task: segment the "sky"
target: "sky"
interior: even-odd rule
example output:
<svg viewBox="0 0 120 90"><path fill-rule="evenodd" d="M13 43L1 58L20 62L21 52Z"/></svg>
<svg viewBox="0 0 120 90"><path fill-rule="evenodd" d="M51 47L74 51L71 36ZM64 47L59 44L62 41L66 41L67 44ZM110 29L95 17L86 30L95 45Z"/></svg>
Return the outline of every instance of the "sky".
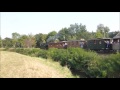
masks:
<svg viewBox="0 0 120 90"><path fill-rule="evenodd" d="M71 24L79 23L77 24L83 23L81 24L86 25L87 31L91 32L93 31L95 32L97 28L97 25L102 24L105 26L108 26L110 29L110 31L118 31L120 27L120 16L119 12L0 12L0 34L2 38L2 39L6 37L12 38L11 37L13 32L16 32L20 34L27 34L25 35L32 34L34 35L40 33L47 34L52 31L55 30L57 32L63 28L66 27L68 28L70 25Z"/></svg>

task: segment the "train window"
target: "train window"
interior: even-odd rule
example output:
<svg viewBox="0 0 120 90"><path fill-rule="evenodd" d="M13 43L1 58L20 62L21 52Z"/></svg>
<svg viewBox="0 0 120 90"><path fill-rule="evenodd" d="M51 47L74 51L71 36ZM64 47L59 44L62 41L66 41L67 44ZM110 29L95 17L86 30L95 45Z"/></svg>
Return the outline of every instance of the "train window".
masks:
<svg viewBox="0 0 120 90"><path fill-rule="evenodd" d="M119 44L119 40L118 38L118 42Z"/></svg>
<svg viewBox="0 0 120 90"><path fill-rule="evenodd" d="M69 41L68 44L69 46Z"/></svg>
<svg viewBox="0 0 120 90"><path fill-rule="evenodd" d="M75 42L73 42L73 45L75 45Z"/></svg>
<svg viewBox="0 0 120 90"><path fill-rule="evenodd" d="M78 44L78 41L76 41L76 44Z"/></svg>
<svg viewBox="0 0 120 90"><path fill-rule="evenodd" d="M111 45L113 42L113 40L110 40Z"/></svg>
<svg viewBox="0 0 120 90"><path fill-rule="evenodd" d="M76 40L74 43L77 44Z"/></svg>
<svg viewBox="0 0 120 90"><path fill-rule="evenodd" d="M72 42L72 45L74 45L74 42Z"/></svg>
<svg viewBox="0 0 120 90"><path fill-rule="evenodd" d="M76 42L74 42L74 45L76 45Z"/></svg>
<svg viewBox="0 0 120 90"><path fill-rule="evenodd" d="M76 45L76 42L74 42L74 45Z"/></svg>
<svg viewBox="0 0 120 90"><path fill-rule="evenodd" d="M69 41L68 44L69 45L70 45Z"/></svg>
<svg viewBox="0 0 120 90"><path fill-rule="evenodd" d="M71 45L70 41L69 44L70 45Z"/></svg>
<svg viewBox="0 0 120 90"><path fill-rule="evenodd" d="M99 41L99 44L101 44L101 41Z"/></svg>
<svg viewBox="0 0 120 90"><path fill-rule="evenodd" d="M114 38L113 43L117 43L117 39L115 39Z"/></svg>
<svg viewBox="0 0 120 90"><path fill-rule="evenodd" d="M96 40L94 40L94 44L96 44Z"/></svg>

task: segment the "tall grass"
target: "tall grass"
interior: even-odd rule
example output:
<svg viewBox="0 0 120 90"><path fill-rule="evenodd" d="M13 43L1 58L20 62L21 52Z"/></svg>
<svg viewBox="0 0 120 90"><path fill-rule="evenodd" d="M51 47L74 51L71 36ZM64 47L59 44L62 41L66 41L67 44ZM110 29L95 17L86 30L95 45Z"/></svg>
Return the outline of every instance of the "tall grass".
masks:
<svg viewBox="0 0 120 90"><path fill-rule="evenodd" d="M46 60L42 58L32 57L31 57L24 55L19 54L14 52L2 51L1 50L1 54L0 57L1 55L0 74L0 78L73 78L77 76L73 76L69 69L67 67L63 67L57 62L55 62L51 60Z"/></svg>

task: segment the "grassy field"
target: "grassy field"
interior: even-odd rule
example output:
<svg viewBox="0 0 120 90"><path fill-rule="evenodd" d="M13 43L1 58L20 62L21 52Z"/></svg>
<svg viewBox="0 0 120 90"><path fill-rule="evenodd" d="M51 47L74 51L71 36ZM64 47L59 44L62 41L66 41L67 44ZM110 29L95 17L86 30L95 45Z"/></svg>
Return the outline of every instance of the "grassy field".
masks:
<svg viewBox="0 0 120 90"><path fill-rule="evenodd" d="M70 71L67 67L62 67L58 62L54 62L51 60L44 59L35 57L32 57L20 54L13 52L4 51L0 51L0 78L73 78L77 76L73 76Z"/></svg>

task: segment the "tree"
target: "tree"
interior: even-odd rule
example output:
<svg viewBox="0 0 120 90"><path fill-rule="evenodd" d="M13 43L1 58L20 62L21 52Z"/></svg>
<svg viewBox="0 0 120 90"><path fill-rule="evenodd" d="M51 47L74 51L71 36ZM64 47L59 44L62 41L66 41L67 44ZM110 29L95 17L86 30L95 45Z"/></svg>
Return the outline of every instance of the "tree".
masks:
<svg viewBox="0 0 120 90"><path fill-rule="evenodd" d="M82 25L80 22L79 28L76 32L76 38L79 39L83 38L84 39L88 39L89 38L88 35L89 37L89 32L87 32L86 25Z"/></svg>
<svg viewBox="0 0 120 90"><path fill-rule="evenodd" d="M102 37L100 38L104 37L105 38L106 37L107 39L108 35L109 30L110 31L109 27L106 26L105 28L103 24L99 24L97 27L96 34L97 32L98 36Z"/></svg>
<svg viewBox="0 0 120 90"><path fill-rule="evenodd" d="M95 38L102 38L103 36L101 32L99 31L97 31L95 35Z"/></svg>
<svg viewBox="0 0 120 90"><path fill-rule="evenodd" d="M73 39L77 39L77 35L80 30L79 26L76 22L75 24L70 24L70 27L68 29L69 32L68 33L71 37L71 41Z"/></svg>
<svg viewBox="0 0 120 90"><path fill-rule="evenodd" d="M82 23L79 24L75 23L76 24L71 24L69 28L70 33L72 36L72 38L77 39L79 40L83 38L83 39L87 39L88 37L87 36L89 35L89 31L88 33L85 25L82 25Z"/></svg>
<svg viewBox="0 0 120 90"><path fill-rule="evenodd" d="M13 33L12 34L12 39L16 39L20 38L20 34L16 32L15 32Z"/></svg>
<svg viewBox="0 0 120 90"><path fill-rule="evenodd" d="M105 26L107 27L104 27L104 31L105 37L109 38L107 37L109 37L108 32L110 31L109 27Z"/></svg>
<svg viewBox="0 0 120 90"><path fill-rule="evenodd" d="M28 48L31 48L36 46L36 40L34 36L35 35L29 34L27 39L28 41L27 40Z"/></svg>
<svg viewBox="0 0 120 90"><path fill-rule="evenodd" d="M36 41L35 37L31 34L29 34L24 40L23 38L23 43L25 44L23 44L25 48L31 48L36 46Z"/></svg>
<svg viewBox="0 0 120 90"><path fill-rule="evenodd" d="M75 37L76 32L76 29L78 29L78 26L75 22L75 26L74 24L70 24L70 25L69 29L68 27L69 33L71 35L71 39L74 35Z"/></svg>
<svg viewBox="0 0 120 90"><path fill-rule="evenodd" d="M52 31L48 33L47 38L47 40L50 36L54 36L58 33L56 31Z"/></svg>
<svg viewBox="0 0 120 90"><path fill-rule="evenodd" d="M90 34L87 30L85 25L82 25L80 22L80 25L76 23L74 24L70 24L70 27L66 28L63 28L58 32L59 38L58 38L60 41L65 40L74 40L79 39L77 40L83 39L81 38L88 39L90 35Z"/></svg>
<svg viewBox="0 0 120 90"><path fill-rule="evenodd" d="M69 31L67 28L63 28L58 32L57 36L58 34L58 38L60 41L69 40L70 40L70 36Z"/></svg>
<svg viewBox="0 0 120 90"><path fill-rule="evenodd" d="M100 38L104 37L104 25L103 24L99 24L97 27L96 34L96 39L97 37Z"/></svg>
<svg viewBox="0 0 120 90"><path fill-rule="evenodd" d="M88 32L88 36L87 34L88 39L86 40L96 38L96 32L91 31L93 32Z"/></svg>
<svg viewBox="0 0 120 90"><path fill-rule="evenodd" d="M52 31L48 33L46 40L48 42L56 40L55 39L55 35L58 33L56 31Z"/></svg>
<svg viewBox="0 0 120 90"><path fill-rule="evenodd" d="M25 40L26 38L27 40L27 35L21 35L19 39L18 40L19 44L20 42L20 47L23 47L21 48L25 47L25 42L24 44Z"/></svg>
<svg viewBox="0 0 120 90"><path fill-rule="evenodd" d="M108 35L111 39L112 38L118 34L119 32L120 31L116 31L112 32L109 32Z"/></svg>
<svg viewBox="0 0 120 90"><path fill-rule="evenodd" d="M103 24L99 24L97 27L97 31L103 34L104 32L104 25Z"/></svg>
<svg viewBox="0 0 120 90"><path fill-rule="evenodd" d="M20 38L20 34L16 32L12 33L13 45L13 47L16 47L18 43L18 39Z"/></svg>
<svg viewBox="0 0 120 90"><path fill-rule="evenodd" d="M13 42L11 38L5 37L7 38L3 39L2 43L3 47L7 48L11 48L13 46Z"/></svg>
<svg viewBox="0 0 120 90"><path fill-rule="evenodd" d="M41 44L46 42L47 34L44 34L40 33L35 35L36 43L36 47L40 47Z"/></svg>

